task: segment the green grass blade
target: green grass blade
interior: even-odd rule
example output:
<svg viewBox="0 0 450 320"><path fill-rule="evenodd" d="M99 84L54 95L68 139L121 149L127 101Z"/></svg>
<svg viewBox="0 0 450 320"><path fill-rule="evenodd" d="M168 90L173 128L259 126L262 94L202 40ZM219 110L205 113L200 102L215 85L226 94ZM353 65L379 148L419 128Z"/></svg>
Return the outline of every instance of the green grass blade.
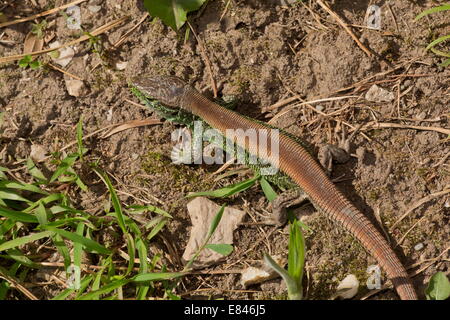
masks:
<svg viewBox="0 0 450 320"><path fill-rule="evenodd" d="M27 160L27 168L32 177L34 178L36 182L45 184L47 183L47 179L41 171L37 168L35 164L30 157Z"/></svg>
<svg viewBox="0 0 450 320"><path fill-rule="evenodd" d="M52 239L53 243L63 258L65 269L67 271L71 264L71 257L68 249L62 237L58 234L53 234Z"/></svg>
<svg viewBox="0 0 450 320"><path fill-rule="evenodd" d="M223 215L224 210L226 206L227 205L222 205L221 207L215 216L210 226L210 228L208 232L207 237L209 239L215 231L217 229L218 225L220 222Z"/></svg>
<svg viewBox="0 0 450 320"><path fill-rule="evenodd" d="M13 191L6 189L0 188L0 199L8 200L19 201L28 203L32 203L31 201L25 198Z"/></svg>
<svg viewBox="0 0 450 320"><path fill-rule="evenodd" d="M65 230L59 229L52 227L45 225L47 226L42 226L43 228L56 233L74 242L79 243L86 247L86 249L90 251L94 251L103 254L108 254L112 253L106 248L95 241L79 235L75 233L69 232Z"/></svg>
<svg viewBox="0 0 450 320"><path fill-rule="evenodd" d="M286 284L288 291L288 296L290 300L301 300L302 298L302 291L300 287L299 289L298 283L290 276L288 272L276 263L272 258L272 257L267 254L264 254L264 260L267 265L268 265L282 277Z"/></svg>
<svg viewBox="0 0 450 320"><path fill-rule="evenodd" d="M63 159L58 167L52 176L50 180L50 183L55 181L69 169L75 162L78 158L79 155L77 154L70 154Z"/></svg>
<svg viewBox="0 0 450 320"><path fill-rule="evenodd" d="M168 218L173 218L169 213L159 208L152 205L140 206L142 205L131 205L127 207L127 211L132 214L136 214L146 212L148 211L153 212Z"/></svg>
<svg viewBox="0 0 450 320"><path fill-rule="evenodd" d="M4 181L0 181L0 188L4 188L22 190L40 194L48 195L48 193L47 192L32 184L27 184L14 181L2 180Z"/></svg>
<svg viewBox="0 0 450 320"><path fill-rule="evenodd" d="M37 264L30 259L26 256L19 250L15 248L13 248L6 251L8 257L18 262L22 265L26 266L30 268L39 268L40 266L41 265Z"/></svg>
<svg viewBox="0 0 450 320"><path fill-rule="evenodd" d="M305 240L300 226L295 219L294 222L290 224L289 250L288 257L288 272L294 281L298 282L301 288L301 282L303 278L303 274L306 248L305 247Z"/></svg>
<svg viewBox="0 0 450 320"><path fill-rule="evenodd" d="M447 35L440 37L437 39L431 42L426 48L426 50L428 50L435 46L436 45L446 40L450 39L450 35Z"/></svg>
<svg viewBox="0 0 450 320"><path fill-rule="evenodd" d="M259 178L258 176L253 178L252 178L239 183L233 184L223 188L211 191L198 192L189 194L185 197L191 198L192 197L204 196L214 198L221 198L228 197L243 191L253 186L255 183Z"/></svg>
<svg viewBox="0 0 450 320"><path fill-rule="evenodd" d="M96 297L101 296L99 295L110 293L110 292L123 286L132 281L131 279L120 279L122 280L117 280L110 283L97 290L93 291L79 297L78 300L91 300Z"/></svg>
<svg viewBox="0 0 450 320"><path fill-rule="evenodd" d="M94 172L100 177L107 187L110 193L112 203L115 211L115 215L117 219L119 225L122 230L122 231L126 235L127 231L125 224L123 214L122 207L116 192L115 191L109 178L103 171L98 168L93 168Z"/></svg>
<svg viewBox="0 0 450 320"><path fill-rule="evenodd" d="M35 211L35 215L39 222L39 224L44 225L48 223L47 214L46 210L44 206L40 201Z"/></svg>
<svg viewBox="0 0 450 320"><path fill-rule="evenodd" d="M427 15L434 13L443 11L448 10L450 10L450 4L446 4L444 5L443 5L431 8L424 11L418 15L417 15L415 19L416 21L422 18Z"/></svg>
<svg viewBox="0 0 450 320"><path fill-rule="evenodd" d="M169 280L181 277L182 276L186 274L182 272L162 272L160 273L147 273L139 274L133 278L133 281L137 282L158 281L165 280Z"/></svg>
<svg viewBox="0 0 450 320"><path fill-rule="evenodd" d="M26 213L18 211L16 211L0 207L0 215L13 220L22 222L27 223L38 223L38 219L33 215Z"/></svg>
<svg viewBox="0 0 450 320"><path fill-rule="evenodd" d="M45 232L41 232L22 237L7 241L1 244L0 245L0 251L11 249L25 244L31 242L47 237L49 237L54 233L51 231L43 231Z"/></svg>
<svg viewBox="0 0 450 320"><path fill-rule="evenodd" d="M77 290L73 289L70 289L70 288L65 290L56 296L51 299L52 300L66 300L70 294L74 293ZM81 280L81 287L87 287L92 280L93 279L93 275L88 275Z"/></svg>
<svg viewBox="0 0 450 320"><path fill-rule="evenodd" d="M77 124L77 131L76 129L77 134L77 138L78 154L81 161L84 159L82 158L85 151L83 147L83 117L81 116Z"/></svg>
<svg viewBox="0 0 450 320"><path fill-rule="evenodd" d="M124 276L126 276L132 272L134 266L135 254L136 249L135 244L135 242L133 237L131 234L127 233L128 234L125 234L127 238L127 248L129 259L127 270Z"/></svg>
<svg viewBox="0 0 450 320"><path fill-rule="evenodd" d="M155 227L154 226L148 235L147 238L148 242L149 241L164 227L167 222L167 219L162 217Z"/></svg>

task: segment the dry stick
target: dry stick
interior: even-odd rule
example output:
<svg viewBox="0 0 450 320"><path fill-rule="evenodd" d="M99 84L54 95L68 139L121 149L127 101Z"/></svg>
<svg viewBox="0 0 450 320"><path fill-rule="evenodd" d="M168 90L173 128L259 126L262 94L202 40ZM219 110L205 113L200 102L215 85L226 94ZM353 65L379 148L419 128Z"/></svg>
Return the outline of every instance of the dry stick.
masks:
<svg viewBox="0 0 450 320"><path fill-rule="evenodd" d="M101 137L103 139L107 138L119 132L133 128L144 126L157 124L161 124L161 120L152 118L148 118L146 119L138 120L134 120L128 121L118 125L114 128L112 129L108 132L103 134Z"/></svg>
<svg viewBox="0 0 450 320"><path fill-rule="evenodd" d="M409 228L397 242L395 246L395 248L400 245L402 244L406 237L419 223L423 221L426 216L427 215L424 215Z"/></svg>
<svg viewBox="0 0 450 320"><path fill-rule="evenodd" d="M50 63L47 63L47 65L55 70L56 70L73 78L78 80L83 81L83 79L65 70L54 65Z"/></svg>
<svg viewBox="0 0 450 320"><path fill-rule="evenodd" d="M444 163L450 155L450 152L448 152L439 162L432 166L432 168L438 167Z"/></svg>
<svg viewBox="0 0 450 320"><path fill-rule="evenodd" d="M416 276L425 270L432 265L437 261L438 261L440 257L444 255L446 252L450 250L450 247L447 247L444 251L439 254L436 258L432 259L432 262L419 270L410 275L411 277L415 277Z"/></svg>
<svg viewBox="0 0 450 320"><path fill-rule="evenodd" d="M98 28L93 31L88 35L84 35L77 39L69 42L57 47L53 48L46 49L25 54L14 55L5 57L0 57L0 63L5 63L14 61L19 60L28 55L34 56L58 50L62 48L66 47L88 40L93 36L96 36L105 32L123 23L128 17L123 17L121 18L106 24Z"/></svg>
<svg viewBox="0 0 450 320"><path fill-rule="evenodd" d="M434 131L448 135L450 135L450 129L448 129L437 127L420 126L406 125L399 124L393 123L384 123L370 122L366 124L365 124L362 129L367 130L372 130L382 128L393 128L408 129L412 129L428 131Z"/></svg>
<svg viewBox="0 0 450 320"><path fill-rule="evenodd" d="M414 204L389 228L393 229L407 216L413 211L420 206L429 201L432 200L437 197L450 193L450 188L446 189L442 191L430 194L421 199Z"/></svg>
<svg viewBox="0 0 450 320"><path fill-rule="evenodd" d="M46 11L27 17L15 20L2 23L0 23L0 28L28 21L36 19L36 18L44 16L55 13L59 11L75 5L84 2L88 0L77 0L68 4L55 8Z"/></svg>
<svg viewBox="0 0 450 320"><path fill-rule="evenodd" d="M282 102L290 100L301 100L302 102L298 104L295 104L291 106L284 110L282 111L288 111L292 109L300 106L305 105L316 103L334 101L346 99L351 98L357 98L360 96L349 96L333 97L327 98L308 101L305 101L302 99L297 95L296 96L286 99ZM273 105L262 109L262 112L266 112L271 111L277 108L279 108L279 103L277 103Z"/></svg>
<svg viewBox="0 0 450 320"><path fill-rule="evenodd" d="M335 19L345 30L353 39L362 50L366 53L368 57L372 57L372 53L363 45L353 32L341 18L334 12L333 12L329 6L320 0L317 0L317 3L325 10L331 15L335 18Z"/></svg>
<svg viewBox="0 0 450 320"><path fill-rule="evenodd" d="M207 70L209 74L213 92L214 98L217 98L218 94L217 93L217 86L214 77L211 65L211 63L206 53L206 51L202 43L202 41L197 35L194 29L188 20L187 22L193 34L196 39L200 49L201 54L204 60Z"/></svg>
<svg viewBox="0 0 450 320"><path fill-rule="evenodd" d="M30 292L30 291L20 284L18 280L15 279L15 278L5 274L0 274L0 278L5 280L10 283L12 287L14 287L21 292L31 300L40 300L35 296Z"/></svg>
<svg viewBox="0 0 450 320"><path fill-rule="evenodd" d="M393 21L394 22L397 33L399 33L399 30L397 20L391 7L389 3L388 2L387 6L392 17Z"/></svg>

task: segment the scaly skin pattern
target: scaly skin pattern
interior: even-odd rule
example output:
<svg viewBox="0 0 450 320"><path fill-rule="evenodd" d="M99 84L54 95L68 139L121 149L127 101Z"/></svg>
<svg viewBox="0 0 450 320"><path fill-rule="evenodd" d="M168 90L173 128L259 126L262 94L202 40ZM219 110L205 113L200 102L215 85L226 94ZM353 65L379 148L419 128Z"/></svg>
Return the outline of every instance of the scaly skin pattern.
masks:
<svg viewBox="0 0 450 320"><path fill-rule="evenodd" d="M289 176L308 196L313 205L331 219L338 222L356 238L360 241L367 251L374 256L392 282L402 300L417 300L417 295L405 269L396 255L386 240L367 218L338 190L315 159L297 142L283 133L279 133L279 149L277 154L268 150L263 153L271 163L277 163L280 170ZM179 107L198 116L225 136L227 129L246 129L267 130L267 126L261 124L216 104L210 101L179 78L167 76L159 76L157 77L137 78L132 81L132 85L148 96L172 107ZM251 154L260 155L258 142L250 139L239 141L239 139L235 141ZM277 156L277 162L272 158ZM265 147L270 149L270 145Z"/></svg>

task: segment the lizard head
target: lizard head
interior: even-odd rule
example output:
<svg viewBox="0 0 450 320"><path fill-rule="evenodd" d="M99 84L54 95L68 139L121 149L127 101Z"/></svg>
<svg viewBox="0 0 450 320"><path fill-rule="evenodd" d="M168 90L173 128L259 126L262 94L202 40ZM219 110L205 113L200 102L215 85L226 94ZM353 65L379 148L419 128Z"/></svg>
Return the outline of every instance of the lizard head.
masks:
<svg viewBox="0 0 450 320"><path fill-rule="evenodd" d="M177 77L171 76L154 76L152 77L136 77L131 80L131 85L138 89L142 93L149 98L157 100L163 104L172 107L180 107L187 87L189 87L187 83L181 79Z"/></svg>

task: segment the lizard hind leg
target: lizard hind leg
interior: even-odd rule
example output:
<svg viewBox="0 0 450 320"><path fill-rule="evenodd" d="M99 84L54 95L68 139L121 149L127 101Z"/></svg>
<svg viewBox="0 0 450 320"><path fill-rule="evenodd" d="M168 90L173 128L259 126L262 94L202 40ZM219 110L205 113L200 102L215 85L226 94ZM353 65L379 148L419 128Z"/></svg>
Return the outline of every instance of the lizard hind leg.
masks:
<svg viewBox="0 0 450 320"><path fill-rule="evenodd" d="M295 189L290 189L284 192L277 197L272 203L272 212L269 223L279 226L283 226L287 222L288 218L287 212L287 208L299 205L305 201L309 200L308 195L304 191L299 188L293 188Z"/></svg>

